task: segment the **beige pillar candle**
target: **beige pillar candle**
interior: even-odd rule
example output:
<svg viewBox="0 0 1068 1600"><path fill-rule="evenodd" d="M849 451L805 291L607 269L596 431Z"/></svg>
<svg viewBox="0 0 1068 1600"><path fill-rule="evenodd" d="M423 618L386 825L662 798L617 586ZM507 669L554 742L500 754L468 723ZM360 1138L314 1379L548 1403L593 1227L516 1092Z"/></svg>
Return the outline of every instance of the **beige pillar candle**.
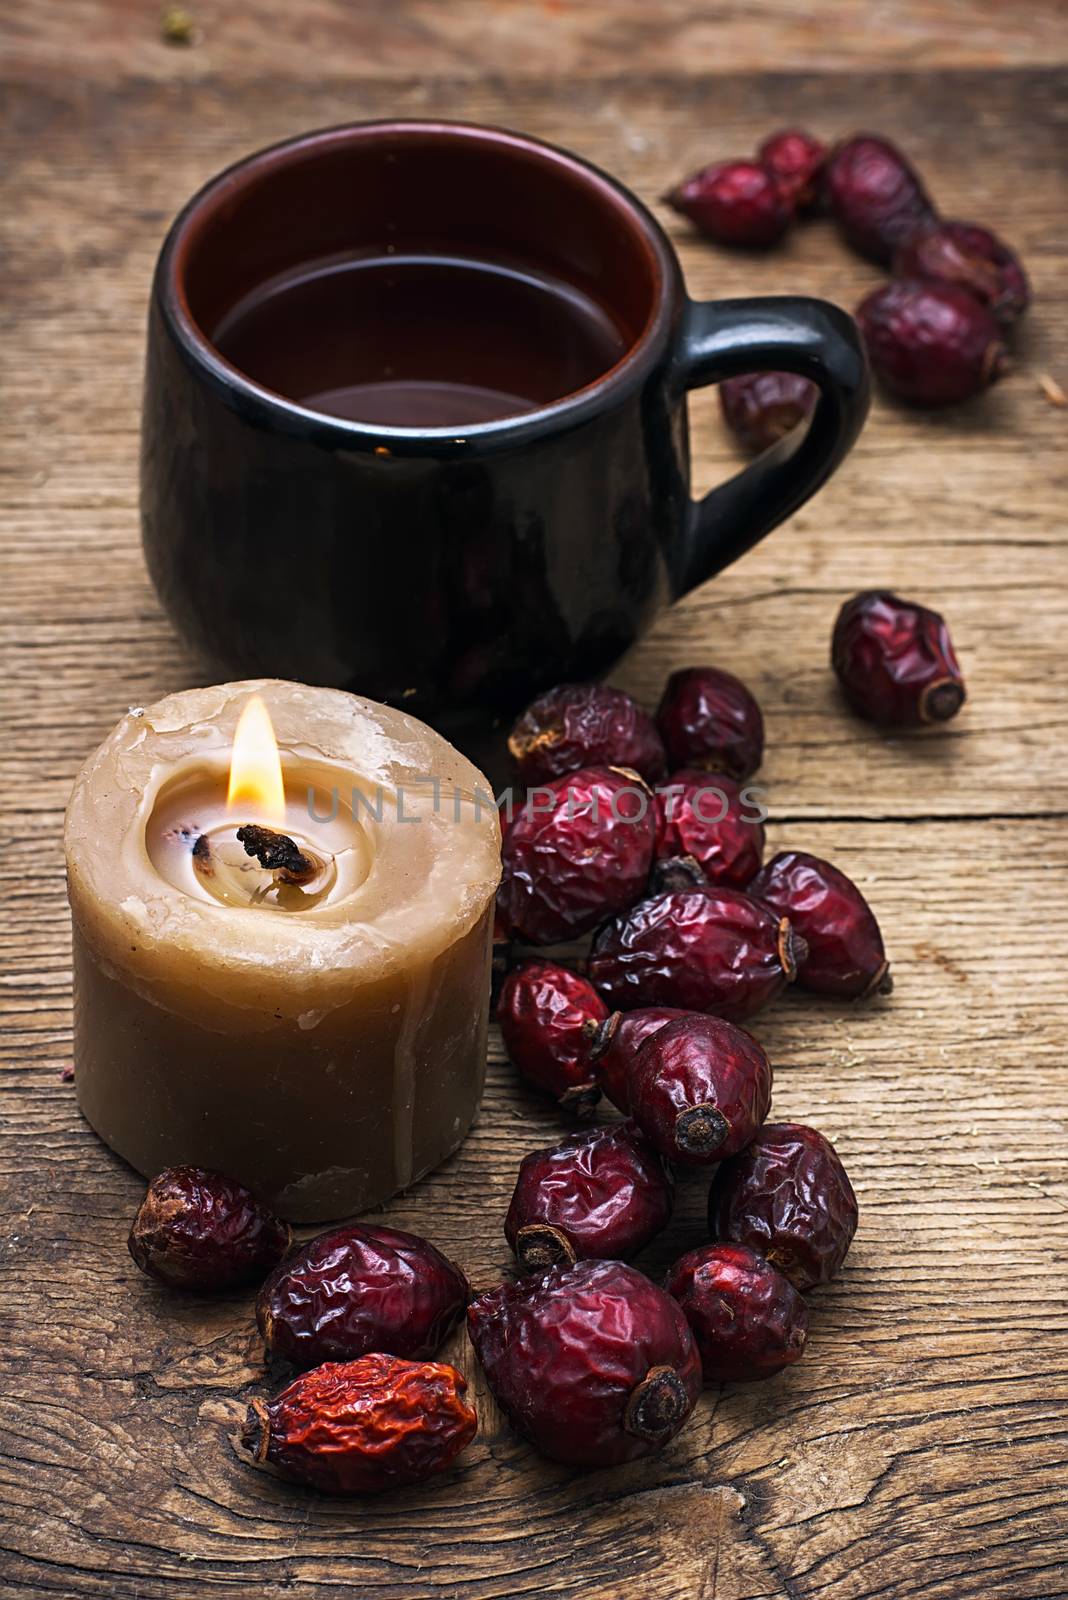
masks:
<svg viewBox="0 0 1068 1600"><path fill-rule="evenodd" d="M144 1175L184 1162L218 1168L249 1185L292 1221L324 1221L372 1207L434 1167L462 1142L478 1106L484 1075L493 899L500 871L499 828L488 784L468 761L432 730L403 713L342 692L266 679L188 691L127 715L79 773L68 809L65 838L74 939L75 1079L80 1108L101 1137ZM245 771L229 804L231 750L240 715L257 694L270 714L280 750L284 794ZM249 823L271 831L239 840L235 830ZM241 727L254 739L260 724L254 708Z"/></svg>

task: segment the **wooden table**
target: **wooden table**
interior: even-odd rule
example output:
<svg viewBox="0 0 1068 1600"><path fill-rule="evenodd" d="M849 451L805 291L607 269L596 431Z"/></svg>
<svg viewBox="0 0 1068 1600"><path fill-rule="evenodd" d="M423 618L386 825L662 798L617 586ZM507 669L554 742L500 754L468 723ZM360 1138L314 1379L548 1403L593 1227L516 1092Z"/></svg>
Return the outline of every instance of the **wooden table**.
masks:
<svg viewBox="0 0 1068 1600"><path fill-rule="evenodd" d="M394 0L394 4L192 0L201 37L185 50L164 44L149 0L4 0L4 401L0 415L3 572L3 1098L2 1595L174 1600L217 1594L309 1600L511 1600L545 1593L585 1600L989 1600L1068 1596L1065 1298L1066 780L1068 577L1064 545L1068 413L1043 398L1040 373L1068 382L1065 6L914 0L870 8L859 0L694 7L683 0ZM204 680L160 613L139 556L135 482L142 329L151 264L169 217L201 180L244 151L312 125L400 112L501 121L576 147L651 199L699 161L746 151L766 129L798 120L832 137L868 125L904 140L947 212L993 222L1024 250L1037 291L1009 379L979 405L927 417L880 402L859 447L833 483L776 536L664 620L617 680L651 702L668 668L712 657L743 673L768 713L771 840L828 854L867 888L883 922L898 984L891 1002L848 1009L793 995L758 1025L777 1068L776 1112L812 1120L834 1138L858 1184L862 1227L840 1282L815 1296L812 1344L801 1366L765 1385L711 1390L679 1439L658 1461L582 1477L537 1459L507 1429L459 1338L448 1352L472 1377L482 1430L458 1472L423 1493L330 1504L247 1471L227 1438L263 1376L246 1295L203 1301L157 1292L131 1266L124 1240L142 1185L80 1122L70 1082L70 968L59 829L73 771L126 706ZM829 626L844 596L877 583L932 602L950 616L972 696L961 717L938 736L883 737L843 713L826 666ZM483 1116L458 1158L387 1211L391 1222L428 1233L488 1286L508 1261L499 1225L520 1155L553 1139L558 1123L495 1052ZM761 260L717 252L668 218L695 295L806 290L852 305L877 275L816 223ZM693 407L698 477L706 483L734 468L734 457L708 397ZM685 1183L677 1222L645 1259L651 1273L701 1237L702 1184Z"/></svg>

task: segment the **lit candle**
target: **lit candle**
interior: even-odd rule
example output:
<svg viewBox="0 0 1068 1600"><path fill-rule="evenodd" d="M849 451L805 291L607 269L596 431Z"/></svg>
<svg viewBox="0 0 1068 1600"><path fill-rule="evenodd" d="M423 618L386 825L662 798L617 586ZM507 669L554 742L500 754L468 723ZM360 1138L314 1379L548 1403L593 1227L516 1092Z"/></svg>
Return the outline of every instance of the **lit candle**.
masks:
<svg viewBox="0 0 1068 1600"><path fill-rule="evenodd" d="M446 741L410 716L342 692L268 680L186 691L125 717L81 771L68 808L65 839L74 936L75 1080L81 1110L103 1139L145 1175L184 1161L217 1168L248 1184L292 1221L326 1220L372 1207L434 1167L463 1140L478 1105L484 1073L493 898L500 870L498 821L486 779Z"/></svg>

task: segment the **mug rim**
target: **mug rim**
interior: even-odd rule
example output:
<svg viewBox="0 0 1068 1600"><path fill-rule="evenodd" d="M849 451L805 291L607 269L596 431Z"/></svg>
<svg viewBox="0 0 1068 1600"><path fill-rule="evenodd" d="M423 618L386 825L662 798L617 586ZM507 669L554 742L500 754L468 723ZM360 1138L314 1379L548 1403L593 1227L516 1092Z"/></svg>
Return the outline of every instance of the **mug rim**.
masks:
<svg viewBox="0 0 1068 1600"><path fill-rule="evenodd" d="M435 118L388 118L339 124L289 137L238 159L209 180L191 196L172 223L158 256L153 294L175 343L216 388L273 427L305 437L311 432L328 432L353 445L435 445L453 451L471 443L482 448L515 444L559 427L581 424L640 387L665 350L684 287L677 256L663 228L642 201L610 174L575 153L536 137L494 125ZM305 406L253 379L225 357L196 320L186 294L185 276L189 258L204 227L250 179L304 157L308 151L384 136L436 134L519 149L573 175L615 209L642 244L653 273L653 303L644 327L619 360L587 385L530 410L468 426L439 427L387 426L340 417Z"/></svg>

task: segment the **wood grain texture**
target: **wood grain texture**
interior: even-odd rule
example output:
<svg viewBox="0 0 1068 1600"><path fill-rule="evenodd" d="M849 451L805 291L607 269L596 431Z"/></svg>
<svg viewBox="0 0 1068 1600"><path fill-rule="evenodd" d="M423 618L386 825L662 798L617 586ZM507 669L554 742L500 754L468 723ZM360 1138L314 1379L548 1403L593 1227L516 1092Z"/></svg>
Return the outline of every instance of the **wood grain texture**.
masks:
<svg viewBox="0 0 1068 1600"><path fill-rule="evenodd" d="M628 53L652 9L551 7L543 25L569 30L554 55L530 21L542 8L397 5L370 30L365 54L326 49L334 13L322 0L300 12L310 45L301 58L280 7L199 8L211 57L154 52L152 7L49 3L6 13L18 71L7 70L0 216L6 259L0 432L2 885L0 1195L4 1276L0 1379L0 1595L172 1600L221 1594L269 1600L520 1600L1051 1600L1067 1594L1068 1147L1064 1119L1068 771L1064 643L1068 609L1064 524L1067 417L1040 396L1039 371L1068 383L1063 74L1057 70L708 76L677 25L673 55ZM124 1247L141 1184L82 1124L60 1071L70 1052L69 933L58 838L73 770L126 706L203 679L159 612L138 555L135 478L143 314L152 259L168 218L192 188L237 154L302 127L398 110L505 121L574 146L653 199L677 173L791 119L834 133L864 122L905 138L947 211L995 220L1025 251L1038 294L1008 382L980 406L926 418L880 402L858 451L820 497L748 558L674 611L616 676L649 701L670 668L711 656L751 680L768 712L771 840L828 854L862 883L881 916L898 983L890 1001L843 1009L792 994L756 1024L777 1068L774 1113L811 1120L836 1140L860 1191L862 1226L840 1281L815 1296L813 1340L802 1364L765 1385L712 1390L673 1447L654 1463L582 1476L537 1460L503 1424L461 1338L447 1352L470 1374L483 1426L457 1472L426 1491L330 1504L247 1471L228 1440L263 1375L247 1297L175 1298L139 1278ZM887 582L948 612L973 696L959 721L935 736L882 738L842 711L825 665L830 622L842 597ZM487 1287L508 1264L499 1226L520 1157L558 1132L553 1112L518 1084L496 1046L478 1128L449 1165L387 1209L391 1223L427 1232ZM848 257L821 223L764 259L716 253L670 221L694 294L814 291L851 306L876 273ZM1060 8L1034 9L1015 57L1005 41L1014 7L969 10L1007 59L1056 58L1043 30ZM672 1229L642 1259L650 1273L702 1238L703 1184L685 1180ZM736 465L709 396L694 405L696 475L708 484ZM886 27L890 61L918 27L956 32L959 7L897 5ZM769 16L812 31L800 7L721 8L732 39ZM494 31L505 12L521 73ZM66 65L65 28L78 35L79 74ZM861 47L848 28L820 59ZM829 12L860 27L861 11L843 3Z"/></svg>

